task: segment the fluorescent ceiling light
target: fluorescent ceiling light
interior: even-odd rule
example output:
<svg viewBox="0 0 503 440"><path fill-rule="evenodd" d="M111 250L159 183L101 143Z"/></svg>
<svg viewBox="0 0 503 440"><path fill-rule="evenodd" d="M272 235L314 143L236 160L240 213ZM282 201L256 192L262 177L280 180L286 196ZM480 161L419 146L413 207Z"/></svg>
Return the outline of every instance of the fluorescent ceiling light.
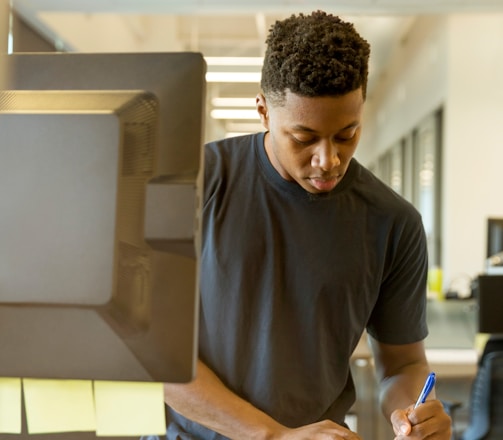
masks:
<svg viewBox="0 0 503 440"><path fill-rule="evenodd" d="M206 82L217 82L240 83L259 83L261 78L261 72L206 72Z"/></svg>
<svg viewBox="0 0 503 440"><path fill-rule="evenodd" d="M263 62L263 57L205 57L205 60L208 66L262 66Z"/></svg>
<svg viewBox="0 0 503 440"><path fill-rule="evenodd" d="M248 120L259 119L259 116L256 110L232 109L215 109L210 112L211 117L214 119L233 119Z"/></svg>
<svg viewBox="0 0 503 440"><path fill-rule="evenodd" d="M210 101L214 107L248 107L255 108L255 97L215 97Z"/></svg>

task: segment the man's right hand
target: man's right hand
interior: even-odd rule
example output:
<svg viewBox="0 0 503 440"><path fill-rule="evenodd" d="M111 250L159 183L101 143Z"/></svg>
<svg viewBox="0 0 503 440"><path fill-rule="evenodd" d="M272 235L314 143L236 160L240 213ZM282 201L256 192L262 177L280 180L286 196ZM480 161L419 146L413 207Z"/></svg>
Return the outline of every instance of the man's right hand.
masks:
<svg viewBox="0 0 503 440"><path fill-rule="evenodd" d="M297 428L291 429L286 428L285 430L277 435L272 436L272 440L362 440L359 435L340 425L339 425L332 421L328 420L324 420L319 422Z"/></svg>
<svg viewBox="0 0 503 440"><path fill-rule="evenodd" d="M362 440L357 434L344 427L329 420L325 420L297 428L288 428L278 422L243 399L239 397L226 387L213 371L206 366L203 362L199 361L196 378L188 384L165 384L164 387L166 404L179 413L192 420L230 439L269 440Z"/></svg>

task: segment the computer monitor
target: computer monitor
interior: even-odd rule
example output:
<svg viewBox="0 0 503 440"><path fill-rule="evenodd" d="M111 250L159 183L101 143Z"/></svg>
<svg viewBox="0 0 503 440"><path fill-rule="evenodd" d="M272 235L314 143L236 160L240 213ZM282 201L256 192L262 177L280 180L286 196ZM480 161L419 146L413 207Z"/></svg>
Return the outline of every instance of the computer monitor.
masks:
<svg viewBox="0 0 503 440"><path fill-rule="evenodd" d="M497 334L503 335L503 321L502 317L503 303L503 275L479 275L478 280L478 284L476 293L478 306L478 331L482 333Z"/></svg>
<svg viewBox="0 0 503 440"><path fill-rule="evenodd" d="M503 252L503 218L487 218L487 258L488 258L500 252Z"/></svg>
<svg viewBox="0 0 503 440"><path fill-rule="evenodd" d="M203 121L205 102L205 62L198 53L51 54L6 54L0 60L12 72L6 89L0 92L0 336L0 376L171 382L188 382L194 377L197 354L198 261L200 242L200 221Z"/></svg>

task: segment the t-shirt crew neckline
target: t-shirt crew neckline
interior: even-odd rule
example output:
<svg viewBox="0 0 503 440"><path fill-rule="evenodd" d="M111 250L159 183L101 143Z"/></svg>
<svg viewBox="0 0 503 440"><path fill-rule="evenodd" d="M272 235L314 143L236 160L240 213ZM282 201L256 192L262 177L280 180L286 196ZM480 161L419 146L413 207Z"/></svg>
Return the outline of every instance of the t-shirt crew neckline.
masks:
<svg viewBox="0 0 503 440"><path fill-rule="evenodd" d="M331 199L344 190L356 176L357 170L355 159L351 159L349 166L343 178L332 191L326 193L314 194L310 193L300 186L297 182L285 180L274 167L270 161L266 153L264 140L266 132L260 132L255 137L253 147L257 156L260 168L266 180L274 187L296 198L303 198L311 201Z"/></svg>

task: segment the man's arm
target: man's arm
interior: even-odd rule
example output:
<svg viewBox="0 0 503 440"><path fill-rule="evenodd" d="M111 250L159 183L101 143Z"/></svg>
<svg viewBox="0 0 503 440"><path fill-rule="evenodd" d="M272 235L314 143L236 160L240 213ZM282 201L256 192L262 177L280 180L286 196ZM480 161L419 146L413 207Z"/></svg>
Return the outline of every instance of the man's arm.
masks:
<svg viewBox="0 0 503 440"><path fill-rule="evenodd" d="M358 436L345 428L330 421L323 421L295 429L290 429L277 422L269 416L232 392L219 379L203 362L199 361L197 367L197 374L195 379L187 384L164 384L165 403L187 418L227 437L232 439L269 440L278 439L301 440L310 439L359 440Z"/></svg>
<svg viewBox="0 0 503 440"><path fill-rule="evenodd" d="M171 408L188 418L210 429L230 438L235 437L253 439L268 439L268 433L280 428L274 420L245 401L230 391L204 363L198 361L196 378L190 384L164 384L165 401Z"/></svg>
<svg viewBox="0 0 503 440"><path fill-rule="evenodd" d="M383 344L370 337L370 343L375 361L377 378L379 383L381 408L386 418L391 421L395 434L405 435L407 439L421 439L426 438L446 440L451 439L451 420L444 410L441 402L435 399L435 390L431 392L427 402L414 410L413 408L430 371L426 357L423 342L399 345Z"/></svg>

